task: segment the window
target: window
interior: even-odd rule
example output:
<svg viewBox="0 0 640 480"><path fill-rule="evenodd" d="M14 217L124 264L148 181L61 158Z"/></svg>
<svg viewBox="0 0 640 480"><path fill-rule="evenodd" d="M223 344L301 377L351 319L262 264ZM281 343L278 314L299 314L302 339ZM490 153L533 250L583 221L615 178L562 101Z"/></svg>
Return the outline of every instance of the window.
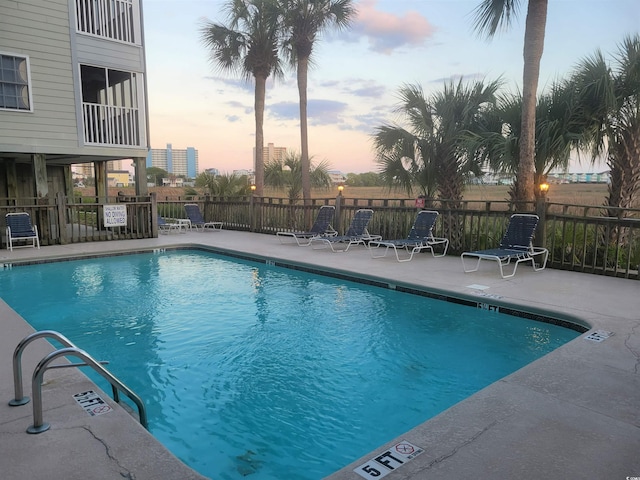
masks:
<svg viewBox="0 0 640 480"><path fill-rule="evenodd" d="M138 91L141 87L137 73L117 70L87 65L80 66L82 89L84 136L85 142L91 144L141 146L141 123L138 108Z"/></svg>
<svg viewBox="0 0 640 480"><path fill-rule="evenodd" d="M5 109L31 111L31 91L29 83L29 67L27 57L0 54L0 109Z"/></svg>
<svg viewBox="0 0 640 480"><path fill-rule="evenodd" d="M89 103L122 107L137 108L136 74L135 73L85 65L81 65L82 93L83 103Z"/></svg>

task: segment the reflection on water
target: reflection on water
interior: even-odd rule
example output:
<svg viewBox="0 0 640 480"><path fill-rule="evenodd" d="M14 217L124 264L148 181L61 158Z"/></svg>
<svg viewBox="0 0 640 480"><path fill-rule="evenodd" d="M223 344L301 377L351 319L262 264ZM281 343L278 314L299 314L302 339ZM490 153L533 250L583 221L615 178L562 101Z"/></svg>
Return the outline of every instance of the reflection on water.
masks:
<svg viewBox="0 0 640 480"><path fill-rule="evenodd" d="M573 330L402 293L200 252L181 251L158 255L146 254L21 267L0 273L0 290L4 299L37 329L56 329L96 358L110 361L109 369L145 400L151 432L184 461L208 477L219 479L321 478L578 335ZM94 381L110 392L100 377Z"/></svg>

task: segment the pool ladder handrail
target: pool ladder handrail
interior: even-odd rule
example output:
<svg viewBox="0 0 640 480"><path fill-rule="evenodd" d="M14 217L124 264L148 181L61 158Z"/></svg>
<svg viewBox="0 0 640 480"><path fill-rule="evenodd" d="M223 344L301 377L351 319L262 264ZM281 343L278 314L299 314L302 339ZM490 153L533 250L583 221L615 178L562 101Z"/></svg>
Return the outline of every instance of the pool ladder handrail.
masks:
<svg viewBox="0 0 640 480"><path fill-rule="evenodd" d="M39 362L34 371L32 378L33 406L33 414L34 424L27 429L27 433L41 433L51 428L48 423L43 422L42 403L42 384L45 371L51 368L87 366L91 367L111 384L112 388L114 401L120 403L119 390L126 395L136 404L140 423L147 429L148 424L145 406L140 397L136 394L86 352L76 346L64 336L55 331L47 330L34 333L24 338L15 349L13 367L14 376L15 398L8 403L12 406L24 405L29 402L29 398L23 396L21 361L22 352L29 343L37 338L48 337L56 339L66 347L50 353ZM67 365L49 365L52 361L61 356L73 356L81 359L86 363L71 363Z"/></svg>
<svg viewBox="0 0 640 480"><path fill-rule="evenodd" d="M58 332L51 330L45 330L32 333L21 340L14 350L12 368L13 366L14 390L14 399L8 402L10 406L20 406L26 404L30 401L29 397L23 395L23 381L21 360L23 352L30 343L39 338L53 338L66 347L76 347L68 338Z"/></svg>

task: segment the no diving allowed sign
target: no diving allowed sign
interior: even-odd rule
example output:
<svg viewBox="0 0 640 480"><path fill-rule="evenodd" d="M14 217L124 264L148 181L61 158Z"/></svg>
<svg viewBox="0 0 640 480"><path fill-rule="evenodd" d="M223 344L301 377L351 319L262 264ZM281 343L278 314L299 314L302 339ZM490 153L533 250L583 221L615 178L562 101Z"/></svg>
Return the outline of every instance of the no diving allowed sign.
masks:
<svg viewBox="0 0 640 480"><path fill-rule="evenodd" d="M104 223L105 227L112 227L127 226L127 214L126 205L104 205L103 209Z"/></svg>
<svg viewBox="0 0 640 480"><path fill-rule="evenodd" d="M364 478L382 478L424 452L422 448L416 446L406 441L401 441L382 453L354 469L353 471Z"/></svg>

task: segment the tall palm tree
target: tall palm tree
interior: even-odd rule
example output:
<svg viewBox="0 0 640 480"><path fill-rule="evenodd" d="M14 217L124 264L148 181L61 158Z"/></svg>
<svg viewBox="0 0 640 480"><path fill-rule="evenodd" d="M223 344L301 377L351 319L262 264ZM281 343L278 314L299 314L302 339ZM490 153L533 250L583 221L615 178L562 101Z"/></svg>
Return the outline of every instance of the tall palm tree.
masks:
<svg viewBox="0 0 640 480"><path fill-rule="evenodd" d="M255 158L254 163L256 192L257 196L263 196L264 174L264 164L263 159L264 137L263 128L267 78L271 75L278 77L282 75L281 63L279 55L280 43L279 5L277 0L229 0L225 7L228 17L228 25L205 21L201 29L201 40L209 48L212 63L224 71L239 73L246 81L253 77L255 81L254 107L255 113Z"/></svg>
<svg viewBox="0 0 640 480"><path fill-rule="evenodd" d="M528 8L526 20L523 54L524 63L523 72L521 126L519 149L519 161L517 179L517 197L520 202L533 202L535 195L535 183L534 179L535 161L535 124L537 88L539 80L540 63L543 51L546 25L548 0L528 0ZM475 9L475 28L478 33L485 34L489 37L493 37L500 27L507 27L518 13L521 0L482 0L481 4Z"/></svg>
<svg viewBox="0 0 640 480"><path fill-rule="evenodd" d="M307 118L307 84L309 63L317 37L324 30L330 27L339 29L346 28L351 22L356 13L353 0L280 0L286 34L288 38L285 42L287 52L290 60L297 70L297 81L299 97L301 148L302 188L304 203L309 204L311 189Z"/></svg>
<svg viewBox="0 0 640 480"><path fill-rule="evenodd" d="M619 216L620 208L630 208L634 206L640 192L640 35L636 34L624 38L615 57L617 65L611 67L602 52L598 50L595 54L582 60L577 67L570 81L576 95L579 108L576 121L580 124L582 134L579 145L590 150L592 162L604 156L610 169L611 180L608 187L606 206L611 207L607 213L610 216Z"/></svg>

